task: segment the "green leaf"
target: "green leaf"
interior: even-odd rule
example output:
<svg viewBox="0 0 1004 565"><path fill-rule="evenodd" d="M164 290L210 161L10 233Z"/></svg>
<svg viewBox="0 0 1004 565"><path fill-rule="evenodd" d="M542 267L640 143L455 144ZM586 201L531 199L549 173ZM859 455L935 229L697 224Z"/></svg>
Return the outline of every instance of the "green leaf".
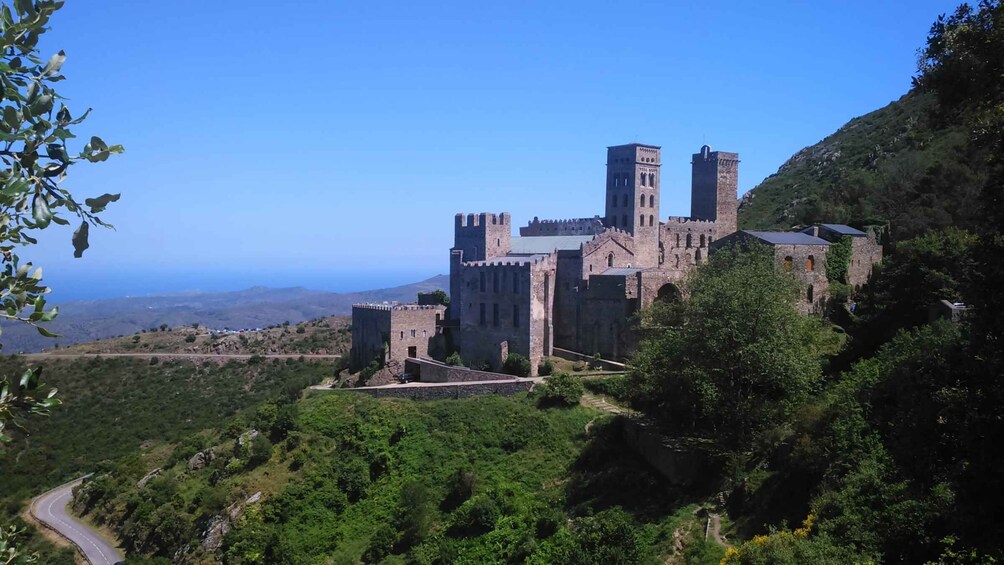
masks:
<svg viewBox="0 0 1004 565"><path fill-rule="evenodd" d="M3 110L3 122L11 131L17 132L22 121L16 110L13 106L5 106Z"/></svg>
<svg viewBox="0 0 1004 565"><path fill-rule="evenodd" d="M99 213L104 210L109 203L118 201L120 197L120 193L112 194L107 193L95 198L89 198L85 200L85 204L91 208L90 212L93 214Z"/></svg>
<svg viewBox="0 0 1004 565"><path fill-rule="evenodd" d="M65 52L61 49L57 54L53 55L48 62L43 70L43 74L48 76L57 74L59 70L66 60Z"/></svg>
<svg viewBox="0 0 1004 565"><path fill-rule="evenodd" d="M32 212L34 220L38 227L44 229L49 225L52 217L52 213L45 198L42 196L37 194L33 197L32 208Z"/></svg>
<svg viewBox="0 0 1004 565"><path fill-rule="evenodd" d="M80 258L85 250L89 247L88 239L89 231L89 225L85 220L72 235L72 243L75 250L74 253L74 258Z"/></svg>
<svg viewBox="0 0 1004 565"><path fill-rule="evenodd" d="M59 337L59 335L49 331L41 326L35 326L39 333L40 334L45 337L54 338Z"/></svg>

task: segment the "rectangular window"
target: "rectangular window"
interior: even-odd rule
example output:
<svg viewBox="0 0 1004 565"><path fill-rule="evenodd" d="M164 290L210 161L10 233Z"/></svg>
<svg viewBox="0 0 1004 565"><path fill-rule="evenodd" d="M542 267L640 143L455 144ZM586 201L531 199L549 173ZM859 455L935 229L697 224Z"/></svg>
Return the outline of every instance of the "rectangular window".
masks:
<svg viewBox="0 0 1004 565"><path fill-rule="evenodd" d="M404 339L405 335L404 336L404 331L401 331L400 334L400 339Z"/></svg>
<svg viewBox="0 0 1004 565"><path fill-rule="evenodd" d="M513 293L515 294L519 294L519 280L520 278L518 273L513 273L513 281L512 279Z"/></svg>
<svg viewBox="0 0 1004 565"><path fill-rule="evenodd" d="M494 303L496 304L493 304L493 326L498 327L499 325L499 307L498 303Z"/></svg>
<svg viewBox="0 0 1004 565"><path fill-rule="evenodd" d="M497 270L493 270L493 292L498 294L499 290L499 273Z"/></svg>
<svg viewBox="0 0 1004 565"><path fill-rule="evenodd" d="M416 337L416 331L417 330L413 329L411 331L411 336L412 338Z"/></svg>
<svg viewBox="0 0 1004 565"><path fill-rule="evenodd" d="M480 277L480 291L483 292L486 290L486 282L485 278L486 276L484 270L479 273Z"/></svg>
<svg viewBox="0 0 1004 565"><path fill-rule="evenodd" d="M480 303L479 316L479 324L483 326L486 324L486 307L485 303Z"/></svg>
<svg viewBox="0 0 1004 565"><path fill-rule="evenodd" d="M519 306L514 304L513 309L513 327L517 329L520 325L519 316Z"/></svg>

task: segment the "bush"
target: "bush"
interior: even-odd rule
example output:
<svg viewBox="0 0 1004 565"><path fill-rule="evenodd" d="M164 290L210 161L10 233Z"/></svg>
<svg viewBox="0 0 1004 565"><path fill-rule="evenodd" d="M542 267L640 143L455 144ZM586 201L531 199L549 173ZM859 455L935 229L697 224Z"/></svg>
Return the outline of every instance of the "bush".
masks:
<svg viewBox="0 0 1004 565"><path fill-rule="evenodd" d="M295 333L300 334L304 334L306 331L304 327L300 326L298 326L295 332Z"/></svg>
<svg viewBox="0 0 1004 565"><path fill-rule="evenodd" d="M512 353L508 355L503 363L502 370L503 373L520 377L527 377L530 375L532 367L530 361L523 355L516 353Z"/></svg>
<svg viewBox="0 0 1004 565"><path fill-rule="evenodd" d="M186 336L184 341L187 343L192 343L196 341L196 336L193 334L191 334ZM134 340L137 341L139 340Z"/></svg>
<svg viewBox="0 0 1004 565"><path fill-rule="evenodd" d="M541 404L545 406L559 406L570 407L578 404L584 391L582 383L580 380L566 373L561 372L547 378L544 383L540 386L541 396Z"/></svg>
<svg viewBox="0 0 1004 565"><path fill-rule="evenodd" d="M486 533L494 529L495 525L501 514L498 504L490 497L486 495L478 495L463 504L458 510L455 517L454 523L449 530L449 534L458 537L472 537Z"/></svg>
<svg viewBox="0 0 1004 565"><path fill-rule="evenodd" d="M623 376L615 376L601 379L591 379L583 382L584 389L597 394L605 395L617 400L627 402L630 398L630 387L629 389L627 378Z"/></svg>
<svg viewBox="0 0 1004 565"><path fill-rule="evenodd" d="M450 366L463 366L464 364L463 360L458 352L454 352L447 357L445 363Z"/></svg>
<svg viewBox="0 0 1004 565"><path fill-rule="evenodd" d="M538 366L538 376L548 376L554 373L554 366L553 362L549 359L545 359L543 363Z"/></svg>
<svg viewBox="0 0 1004 565"><path fill-rule="evenodd" d="M271 457L273 446L270 440L263 434L260 433L251 440L250 455L248 462L251 466L265 462Z"/></svg>

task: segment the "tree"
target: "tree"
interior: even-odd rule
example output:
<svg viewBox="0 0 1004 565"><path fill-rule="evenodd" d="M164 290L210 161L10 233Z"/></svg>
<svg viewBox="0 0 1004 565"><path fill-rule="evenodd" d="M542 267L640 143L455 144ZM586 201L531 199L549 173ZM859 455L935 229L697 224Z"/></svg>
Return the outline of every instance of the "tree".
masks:
<svg viewBox="0 0 1004 565"><path fill-rule="evenodd" d="M530 376L532 367L528 358L518 353L510 353L503 362L502 369L503 373L519 377L526 377Z"/></svg>
<svg viewBox="0 0 1004 565"><path fill-rule="evenodd" d="M775 267L773 250L761 245L754 245L744 249L728 248L718 251L685 282L688 299L676 308L660 309L656 316L643 316L650 329L633 360L630 376L638 404L676 430L716 436L726 448L745 449L759 432L785 420L821 379L821 359L826 331L818 319L800 314L794 304L800 294L798 281Z"/></svg>
<svg viewBox="0 0 1004 565"><path fill-rule="evenodd" d="M75 258L88 247L89 225L111 227L97 216L111 203L119 199L119 194L105 194L79 202L62 184L71 166L81 161L101 162L124 149L118 145L110 146L98 137L91 137L78 154L72 156L68 145L75 137L70 129L84 121L90 108L75 118L52 86L66 77L59 73L67 55L62 50L44 61L36 48L40 36L47 31L48 20L64 3L56 0L16 1L13 6L0 5L0 84L3 88L0 106L0 249L2 268L0 277L0 318L34 325L43 336L56 337L38 324L50 321L59 313L57 308L46 309L44 295L50 291L42 282L42 269L20 259L16 249L38 243L34 235L52 224L65 225L71 223L60 213L77 218L80 222L72 237ZM42 414L57 403L51 392L39 400L32 396L41 390L37 371L33 376L23 375L17 388L6 383L0 396L0 431L19 415Z"/></svg>
<svg viewBox="0 0 1004 565"><path fill-rule="evenodd" d="M49 19L64 3L60 0L18 0L10 4L0 3L0 173L0 319L33 325L44 336L57 337L40 325L55 318L59 311L55 307L47 309L44 295L50 291L42 282L42 270L19 256L17 249L37 244L36 234L54 224L69 225L71 221L63 215L80 221L71 239L75 257L80 258L88 246L89 226L111 227L97 216L110 204L120 199L118 194L105 194L79 202L62 184L72 166L82 161L101 162L124 150L120 145L109 145L97 136L91 137L78 154L71 154L70 147L75 137L70 129L85 120L91 109L75 116L54 89L54 84L66 78L60 72L67 56L61 51L44 60L36 48L40 37L48 30ZM0 443L9 442L11 427L22 428L22 421L29 416L43 416L58 403L55 388L46 392L39 380L40 368L21 375L16 384L0 378ZM6 555L18 555L10 535L2 543ZM34 556L20 557L21 562L29 562Z"/></svg>
<svg viewBox="0 0 1004 565"><path fill-rule="evenodd" d="M578 405L584 391L584 387L581 381L577 378L563 372L558 373L549 377L540 385L541 395L541 404L544 406L556 406L569 407Z"/></svg>

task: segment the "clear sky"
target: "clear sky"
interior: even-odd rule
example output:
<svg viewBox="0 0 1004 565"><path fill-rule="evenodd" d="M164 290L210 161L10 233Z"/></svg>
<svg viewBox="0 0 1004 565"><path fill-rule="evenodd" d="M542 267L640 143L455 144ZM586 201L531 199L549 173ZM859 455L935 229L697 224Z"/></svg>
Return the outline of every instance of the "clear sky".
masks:
<svg viewBox="0 0 1004 565"><path fill-rule="evenodd" d="M605 146L638 141L662 146L662 217L689 214L689 160L702 144L741 154L740 193L754 187L800 148L815 143L851 119L887 104L906 92L930 24L958 3L952 0L812 2L528 2L148 1L70 0L40 44L44 56L63 48L68 55L60 90L73 110L95 109L77 136L96 134L126 146L126 153L100 165L83 164L73 168L66 186L81 196L120 191L123 198L104 215L117 231L92 230L91 247L79 261L72 258L69 229L46 235L31 255L63 300L190 290L233 290L259 285L348 290L400 284L446 272L455 212L509 211L518 226L533 218L589 217L603 212Z"/></svg>

